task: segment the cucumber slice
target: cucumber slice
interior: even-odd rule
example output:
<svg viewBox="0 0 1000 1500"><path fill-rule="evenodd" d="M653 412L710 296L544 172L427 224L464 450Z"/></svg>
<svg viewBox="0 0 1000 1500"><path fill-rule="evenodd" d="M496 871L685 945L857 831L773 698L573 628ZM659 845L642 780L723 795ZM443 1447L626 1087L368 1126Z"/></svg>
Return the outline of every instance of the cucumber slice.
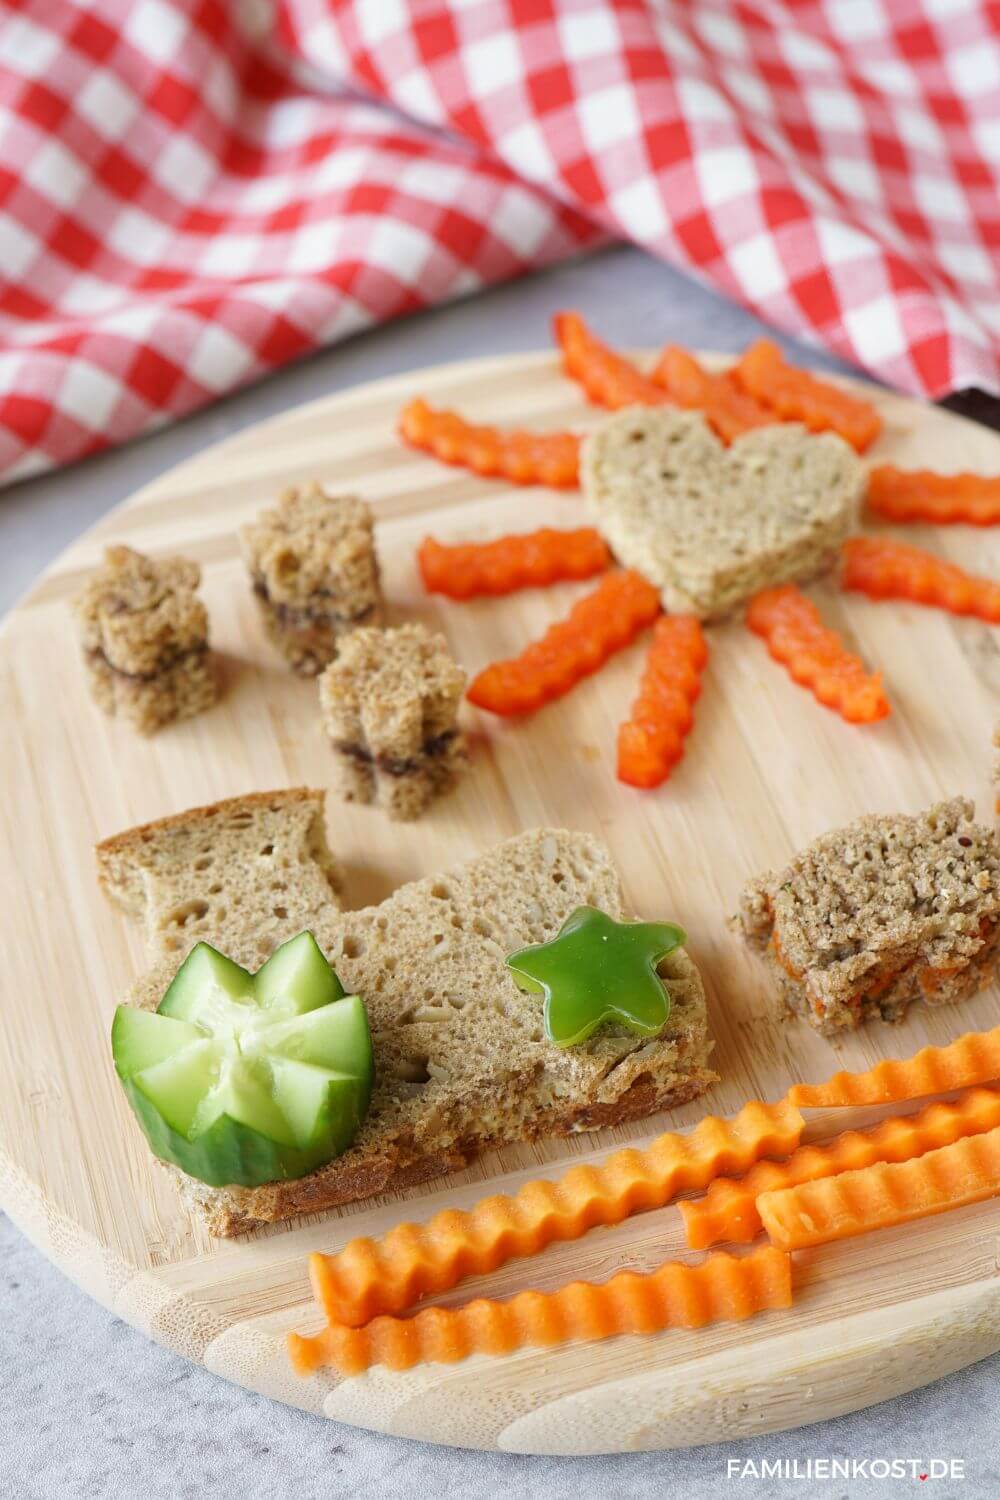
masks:
<svg viewBox="0 0 1000 1500"><path fill-rule="evenodd" d="M155 1013L140 1011L122 1004L116 1010L112 1026L112 1050L117 1071L122 1078L126 1078L169 1057L181 1049L202 1038L202 1033L192 1024Z"/></svg>
<svg viewBox="0 0 1000 1500"><path fill-rule="evenodd" d="M267 1029L267 1047L269 1054L325 1068L348 1072L357 1077L365 1076L370 1070L369 1050L371 1045L365 1008L360 996L355 995L292 1019L272 1025Z"/></svg>
<svg viewBox="0 0 1000 1500"><path fill-rule="evenodd" d="M158 1013L197 1024L206 1009L221 1002L239 1003L252 1000L255 977L205 942L199 942L191 950L181 965L158 1007Z"/></svg>
<svg viewBox="0 0 1000 1500"><path fill-rule="evenodd" d="M306 1149L320 1136L331 1136L341 1142L337 1150L343 1150L354 1136L363 1116L357 1080L347 1074L286 1059L275 1058L271 1060L274 1097L295 1132L298 1146Z"/></svg>
<svg viewBox="0 0 1000 1500"><path fill-rule="evenodd" d="M275 1142L251 1127L236 1122L223 1113L194 1139L172 1129L154 1105L129 1081L124 1086L140 1125L154 1153L159 1159L179 1168L188 1175L214 1187L241 1185L251 1187L278 1180L303 1176L331 1159L328 1140L323 1140L306 1150Z"/></svg>
<svg viewBox="0 0 1000 1500"><path fill-rule="evenodd" d="M373 1053L365 1006L359 996L347 996L310 932L285 943L254 976L203 942L192 949L155 1014L119 1007L111 1030L115 1067L155 1155L210 1185L254 1185L302 1175L340 1154L351 1143L368 1109L374 1077Z"/></svg>
<svg viewBox="0 0 1000 1500"><path fill-rule="evenodd" d="M274 1094L268 1070L254 1065L241 1056L224 1058L221 1077L216 1088L203 1100L197 1123L199 1129L207 1127L224 1115L236 1123L254 1129L276 1143L292 1146L299 1145L295 1129L287 1118Z"/></svg>
<svg viewBox="0 0 1000 1500"><path fill-rule="evenodd" d="M255 976L255 994L258 1005L269 1009L284 1010L291 1014L302 1014L342 998L345 992L339 978L326 959L311 932L304 931L278 948Z"/></svg>
<svg viewBox="0 0 1000 1500"><path fill-rule="evenodd" d="M218 1087L223 1060L223 1046L211 1039L201 1035L198 1040L163 1060L132 1075L131 1082L134 1090L143 1095L159 1112L172 1130L185 1135L193 1132L206 1098L211 1096Z"/></svg>

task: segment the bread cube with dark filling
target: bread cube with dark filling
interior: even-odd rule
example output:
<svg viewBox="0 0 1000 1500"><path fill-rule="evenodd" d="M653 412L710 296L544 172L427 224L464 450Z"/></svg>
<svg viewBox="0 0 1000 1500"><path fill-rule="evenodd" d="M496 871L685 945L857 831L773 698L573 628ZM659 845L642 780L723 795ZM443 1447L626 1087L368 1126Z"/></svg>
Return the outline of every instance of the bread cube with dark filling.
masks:
<svg viewBox="0 0 1000 1500"><path fill-rule="evenodd" d="M345 640L337 657L319 680L323 721L335 753L340 791L345 800L374 803L396 820L417 818L435 797L448 788L466 764L466 747L456 717L467 677L450 655L445 639L412 622L395 629L361 628Z"/></svg>
<svg viewBox="0 0 1000 1500"><path fill-rule="evenodd" d="M358 626L380 622L382 609L372 516L368 507L357 497L329 495L317 482L300 488L288 488L274 505L241 530L241 541L266 633L294 671L307 676L317 675L335 658L341 639Z"/></svg>
<svg viewBox="0 0 1000 1500"><path fill-rule="evenodd" d="M209 649L207 612L196 591L201 579L199 565L180 556L154 560L126 546L107 547L104 564L89 580L74 606L80 628L84 657L93 697L102 711L123 718L142 735L151 735L169 723L189 717L214 704L218 690L217 677Z"/></svg>

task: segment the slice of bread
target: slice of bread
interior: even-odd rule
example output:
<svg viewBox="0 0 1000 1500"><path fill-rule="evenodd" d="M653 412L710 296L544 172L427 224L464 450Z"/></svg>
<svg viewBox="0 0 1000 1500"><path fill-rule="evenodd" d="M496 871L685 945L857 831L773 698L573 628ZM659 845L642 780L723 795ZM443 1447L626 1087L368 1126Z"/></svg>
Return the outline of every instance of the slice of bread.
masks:
<svg viewBox="0 0 1000 1500"><path fill-rule="evenodd" d="M744 888L738 924L747 940L765 953L786 1004L824 1034L853 1028L872 1018L900 1022L913 1001L942 1006L963 1000L991 982L1000 963L1000 833L975 823L973 803L955 797L916 815L869 815L820 837L798 854L782 872L758 876Z"/></svg>
<svg viewBox="0 0 1000 1500"><path fill-rule="evenodd" d="M97 848L98 880L116 902L142 921L149 958L166 962L175 969L195 941L223 938L232 945L231 957L256 968L279 942L339 909L340 874L325 840L324 793L301 788L239 797L137 827L102 842Z"/></svg>
<svg viewBox="0 0 1000 1500"><path fill-rule="evenodd" d="M309 926L347 989L365 996L377 1059L372 1109L355 1142L343 1156L304 1178L257 1187L214 1189L182 1177L185 1198L203 1212L211 1232L223 1236L405 1186L461 1166L470 1156L489 1147L616 1124L694 1099L714 1081L703 985L689 954L677 949L660 966L673 1000L669 1023L653 1041L607 1025L582 1046L560 1050L544 1039L540 998L519 991L504 963L509 952L552 937L576 906L592 903L619 919L623 914L619 879L606 846L589 835L549 829L526 833L494 848L458 871L405 885L379 906L342 913L331 890L331 865L323 831L323 793L300 790L239 798L132 830L97 847L99 876L110 895L144 921L154 966L129 998L148 1009L156 1006L180 960L196 940L207 939L245 966L257 967L279 942Z"/></svg>
<svg viewBox="0 0 1000 1500"><path fill-rule="evenodd" d="M660 590L666 610L711 619L725 616L763 587L811 579L834 565L841 544L856 522L865 471L852 449L835 434L812 435L799 425L785 424L756 429L723 448L699 413L637 406L613 414L586 436L581 453L581 486L595 522L621 562L640 571Z"/></svg>

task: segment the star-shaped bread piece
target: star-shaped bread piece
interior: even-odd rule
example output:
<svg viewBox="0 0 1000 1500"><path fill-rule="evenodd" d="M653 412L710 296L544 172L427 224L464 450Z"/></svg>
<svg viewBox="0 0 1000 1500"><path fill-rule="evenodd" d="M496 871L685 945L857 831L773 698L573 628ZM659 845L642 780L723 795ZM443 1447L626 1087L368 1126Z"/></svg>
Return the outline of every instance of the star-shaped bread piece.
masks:
<svg viewBox="0 0 1000 1500"><path fill-rule="evenodd" d="M641 1036L656 1036L670 1014L670 996L655 970L665 956L683 944L687 936L678 925L662 922L618 922L597 908L583 905L570 914L554 940L522 948L505 960L520 990L545 995L544 1021L547 1038L559 1047L581 1044L605 1021L615 1021Z"/></svg>

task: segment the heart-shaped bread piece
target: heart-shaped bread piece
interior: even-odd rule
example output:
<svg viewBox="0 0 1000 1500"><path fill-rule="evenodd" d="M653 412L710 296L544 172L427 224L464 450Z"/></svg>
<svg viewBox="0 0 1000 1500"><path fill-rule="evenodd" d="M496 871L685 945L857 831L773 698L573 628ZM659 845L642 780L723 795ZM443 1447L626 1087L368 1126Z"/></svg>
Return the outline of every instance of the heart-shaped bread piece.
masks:
<svg viewBox="0 0 1000 1500"><path fill-rule="evenodd" d="M588 435L581 452L581 483L586 501L600 531L622 563L639 571L661 591L665 609L709 620L725 616L762 588L815 577L835 564L840 545L856 523L865 469L849 445L833 434L812 435L796 423L757 428L724 448L700 414L663 407L633 407L614 413Z"/></svg>

